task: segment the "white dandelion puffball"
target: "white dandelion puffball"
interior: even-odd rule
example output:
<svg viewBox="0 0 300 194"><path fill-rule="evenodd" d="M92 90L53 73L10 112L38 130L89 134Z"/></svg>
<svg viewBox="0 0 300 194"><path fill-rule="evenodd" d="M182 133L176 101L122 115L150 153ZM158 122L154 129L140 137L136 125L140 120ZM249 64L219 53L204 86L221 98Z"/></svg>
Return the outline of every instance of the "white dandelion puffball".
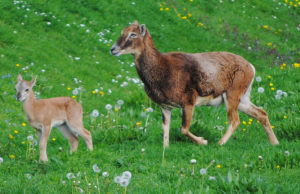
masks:
<svg viewBox="0 0 300 194"><path fill-rule="evenodd" d="M264 158L262 156L258 156L258 159L261 160Z"/></svg>
<svg viewBox="0 0 300 194"><path fill-rule="evenodd" d="M78 96L79 92L78 88L75 88L72 92L72 94L76 96L77 94Z"/></svg>
<svg viewBox="0 0 300 194"><path fill-rule="evenodd" d="M287 93L286 92L282 92L283 96L286 97L287 97Z"/></svg>
<svg viewBox="0 0 300 194"><path fill-rule="evenodd" d="M196 159L191 159L190 162L191 164L195 164L196 163Z"/></svg>
<svg viewBox="0 0 300 194"><path fill-rule="evenodd" d="M109 175L109 173L107 172L103 172L102 175L104 177L108 177Z"/></svg>
<svg viewBox="0 0 300 194"><path fill-rule="evenodd" d="M94 172L97 173L99 173L101 171L97 165L98 164L94 164L92 167Z"/></svg>
<svg viewBox="0 0 300 194"><path fill-rule="evenodd" d="M91 114L91 116L95 118L99 116L99 111L96 109L94 109Z"/></svg>
<svg viewBox="0 0 300 194"><path fill-rule="evenodd" d="M69 179L74 179L75 177L73 173L67 173L66 177Z"/></svg>
<svg viewBox="0 0 300 194"><path fill-rule="evenodd" d="M204 168L202 168L201 170L200 168L200 173L201 175L205 175L207 172L208 171Z"/></svg>
<svg viewBox="0 0 300 194"><path fill-rule="evenodd" d="M44 73L45 71L45 69L42 69L41 72Z"/></svg>
<svg viewBox="0 0 300 194"><path fill-rule="evenodd" d="M28 179L31 179L32 178L31 174L27 173L26 175L25 173L25 177Z"/></svg>
<svg viewBox="0 0 300 194"><path fill-rule="evenodd" d="M213 176L209 176L209 180L215 180L217 179Z"/></svg>
<svg viewBox="0 0 300 194"><path fill-rule="evenodd" d="M260 87L258 89L258 93L264 93L264 88Z"/></svg>
<svg viewBox="0 0 300 194"><path fill-rule="evenodd" d="M283 91L281 90L277 90L276 93L278 95L282 95L283 93Z"/></svg>
<svg viewBox="0 0 300 194"><path fill-rule="evenodd" d="M1 156L0 159L0 163L3 163L4 160Z"/></svg>
<svg viewBox="0 0 300 194"><path fill-rule="evenodd" d="M146 112L153 112L153 110L150 106L149 109L148 107Z"/></svg>
<svg viewBox="0 0 300 194"><path fill-rule="evenodd" d="M120 183L119 182L120 186L124 187L127 187L130 181L129 179L122 179Z"/></svg>
<svg viewBox="0 0 300 194"><path fill-rule="evenodd" d="M124 101L123 100L119 100L118 99L117 104L122 105L124 104Z"/></svg>
<svg viewBox="0 0 300 194"><path fill-rule="evenodd" d="M259 75L257 78L256 76L256 81L259 82L263 81L262 80L262 79Z"/></svg>
<svg viewBox="0 0 300 194"><path fill-rule="evenodd" d="M80 59L80 57L75 57L74 59L77 61L81 60Z"/></svg>
<svg viewBox="0 0 300 194"><path fill-rule="evenodd" d="M276 100L279 100L281 97L281 95L276 94L275 97Z"/></svg>
<svg viewBox="0 0 300 194"><path fill-rule="evenodd" d="M141 151L143 154L145 152L145 148L142 148Z"/></svg>
<svg viewBox="0 0 300 194"><path fill-rule="evenodd" d="M131 179L132 175L130 171L126 171L122 173L122 179Z"/></svg>
<svg viewBox="0 0 300 194"><path fill-rule="evenodd" d="M59 147L59 151L62 152L63 150L63 148L61 147Z"/></svg>
<svg viewBox="0 0 300 194"><path fill-rule="evenodd" d="M290 155L289 151L285 151L285 155L288 156Z"/></svg>
<svg viewBox="0 0 300 194"><path fill-rule="evenodd" d="M32 142L34 138L33 139L33 135L29 135L28 137L27 135L27 140L31 142Z"/></svg>
<svg viewBox="0 0 300 194"><path fill-rule="evenodd" d="M116 183L120 183L122 180L123 179L119 176L118 176L114 178L114 182Z"/></svg>
<svg viewBox="0 0 300 194"><path fill-rule="evenodd" d="M106 110L111 110L112 109L112 105L110 104L108 104L105 106Z"/></svg>
<svg viewBox="0 0 300 194"><path fill-rule="evenodd" d="M217 125L216 128L221 131L224 129L224 126L221 126Z"/></svg>

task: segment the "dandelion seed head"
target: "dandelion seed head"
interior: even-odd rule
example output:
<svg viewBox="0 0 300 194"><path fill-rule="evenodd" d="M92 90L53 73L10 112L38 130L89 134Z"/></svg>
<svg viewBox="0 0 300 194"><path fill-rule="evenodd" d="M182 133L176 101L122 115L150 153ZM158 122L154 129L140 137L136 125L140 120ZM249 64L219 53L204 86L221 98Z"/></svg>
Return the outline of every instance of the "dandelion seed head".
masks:
<svg viewBox="0 0 300 194"><path fill-rule="evenodd" d="M108 177L109 175L109 173L107 172L103 172L102 175L104 177Z"/></svg>
<svg viewBox="0 0 300 194"><path fill-rule="evenodd" d="M286 156L289 156L290 155L289 151L286 150L285 153Z"/></svg>
<svg viewBox="0 0 300 194"><path fill-rule="evenodd" d="M256 81L259 82L263 81L262 80L262 79L259 75L257 78L256 76Z"/></svg>
<svg viewBox="0 0 300 194"><path fill-rule="evenodd" d="M203 175L207 174L207 169L203 168L201 169L200 170L200 174Z"/></svg>
<svg viewBox="0 0 300 194"><path fill-rule="evenodd" d="M126 171L122 173L122 179L131 179L132 175L130 171Z"/></svg>
<svg viewBox="0 0 300 194"><path fill-rule="evenodd" d="M258 89L258 93L264 93L264 88L260 87Z"/></svg>
<svg viewBox="0 0 300 194"><path fill-rule="evenodd" d="M0 163L3 163L4 160L1 156L0 159Z"/></svg>
<svg viewBox="0 0 300 194"><path fill-rule="evenodd" d="M120 183L122 179L120 176L118 176L114 178L114 182L116 183Z"/></svg>
<svg viewBox="0 0 300 194"><path fill-rule="evenodd" d="M94 109L91 114L91 116L95 118L99 116L99 111L96 109Z"/></svg>
<svg viewBox="0 0 300 194"><path fill-rule="evenodd" d="M98 164L94 164L92 167L94 172L97 173L98 173L102 170L100 169L99 168L97 165Z"/></svg>
<svg viewBox="0 0 300 194"><path fill-rule="evenodd" d="M74 179L75 177L73 173L67 173L66 177L70 180L70 179Z"/></svg>
<svg viewBox="0 0 300 194"><path fill-rule="evenodd" d="M191 159L190 162L192 164L196 164L196 159Z"/></svg>
<svg viewBox="0 0 300 194"><path fill-rule="evenodd" d="M126 187L129 185L130 179L122 179L119 184L121 185L119 186Z"/></svg>
<svg viewBox="0 0 300 194"><path fill-rule="evenodd" d="M107 104L105 107L105 109L109 111L110 110L112 109L112 105L111 104Z"/></svg>

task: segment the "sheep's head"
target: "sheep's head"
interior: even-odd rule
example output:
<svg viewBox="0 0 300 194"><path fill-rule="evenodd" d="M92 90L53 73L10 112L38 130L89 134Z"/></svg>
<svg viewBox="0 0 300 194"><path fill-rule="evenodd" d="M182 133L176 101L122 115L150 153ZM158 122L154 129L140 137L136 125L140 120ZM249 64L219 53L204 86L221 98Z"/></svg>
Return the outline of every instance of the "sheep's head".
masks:
<svg viewBox="0 0 300 194"><path fill-rule="evenodd" d="M118 56L124 54L129 54L138 55L143 50L144 46L144 39L146 35L147 32L145 24L139 25L137 21L134 21L131 25L127 27L123 30L121 35L117 41L112 47L111 50L111 54L115 56Z"/></svg>

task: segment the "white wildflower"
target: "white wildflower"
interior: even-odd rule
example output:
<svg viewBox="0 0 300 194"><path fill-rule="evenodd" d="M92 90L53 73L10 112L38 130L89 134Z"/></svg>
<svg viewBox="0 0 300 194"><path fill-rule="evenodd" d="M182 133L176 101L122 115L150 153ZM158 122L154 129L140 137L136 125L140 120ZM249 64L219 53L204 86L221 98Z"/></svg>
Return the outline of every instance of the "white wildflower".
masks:
<svg viewBox="0 0 300 194"><path fill-rule="evenodd" d="M264 93L264 88L260 87L258 89L258 93Z"/></svg>
<svg viewBox="0 0 300 194"><path fill-rule="evenodd" d="M287 97L287 93L286 92L282 92L283 96L286 97Z"/></svg>
<svg viewBox="0 0 300 194"><path fill-rule="evenodd" d="M34 138L33 139L33 135L29 135L28 137L27 135L27 140L31 142L32 142Z"/></svg>
<svg viewBox="0 0 300 194"><path fill-rule="evenodd" d="M216 180L216 177L214 176L209 176L209 180Z"/></svg>
<svg viewBox="0 0 300 194"><path fill-rule="evenodd" d="M195 164L196 163L196 159L191 159L190 162L191 164Z"/></svg>
<svg viewBox="0 0 300 194"><path fill-rule="evenodd" d="M94 172L97 173L99 173L101 171L97 165L98 164L94 164L92 167Z"/></svg>
<svg viewBox="0 0 300 194"><path fill-rule="evenodd" d="M67 173L66 177L69 179L74 179L75 177L73 173Z"/></svg>
<svg viewBox="0 0 300 194"><path fill-rule="evenodd" d="M25 173L25 177L28 179L31 179L32 178L31 174L27 173L26 175Z"/></svg>
<svg viewBox="0 0 300 194"><path fill-rule="evenodd" d="M102 175L104 177L108 177L109 175L109 173L107 172L103 172Z"/></svg>
<svg viewBox="0 0 300 194"><path fill-rule="evenodd" d="M208 171L204 168L202 168L201 170L200 168L200 173L201 175L205 175L207 172Z"/></svg>
<svg viewBox="0 0 300 194"><path fill-rule="evenodd" d="M119 184L121 185L119 186L126 187L129 185L130 179L122 179Z"/></svg>
<svg viewBox="0 0 300 194"><path fill-rule="evenodd" d="M119 176L118 176L114 178L114 182L116 183L120 183L122 180L123 179Z"/></svg>
<svg viewBox="0 0 300 194"><path fill-rule="evenodd" d="M217 125L216 128L221 131L224 129L224 126Z"/></svg>
<svg viewBox="0 0 300 194"><path fill-rule="evenodd" d="M153 112L153 110L150 106L149 109L148 107L146 112Z"/></svg>
<svg viewBox="0 0 300 194"><path fill-rule="evenodd" d="M132 175L130 171L126 171L122 173L122 179L131 179Z"/></svg>
<svg viewBox="0 0 300 194"><path fill-rule="evenodd" d="M108 111L112 109L112 105L111 104L107 104L105 107Z"/></svg>
<svg viewBox="0 0 300 194"><path fill-rule="evenodd" d="M276 100L278 100L282 97L280 95L276 94L275 97Z"/></svg>
<svg viewBox="0 0 300 194"><path fill-rule="evenodd" d="M290 155L289 151L286 150L285 153L286 156L288 157Z"/></svg>
<svg viewBox="0 0 300 194"><path fill-rule="evenodd" d="M259 160L263 160L263 157L259 155L258 158Z"/></svg>
<svg viewBox="0 0 300 194"><path fill-rule="evenodd" d="M91 116L95 118L99 116L99 111L96 109L94 109L91 114Z"/></svg>
<svg viewBox="0 0 300 194"><path fill-rule="evenodd" d="M256 81L259 82L263 81L262 80L262 79L259 75L257 78L256 76Z"/></svg>
<svg viewBox="0 0 300 194"><path fill-rule="evenodd" d="M281 90L277 90L276 93L278 95L282 95L283 93L283 91Z"/></svg>
<svg viewBox="0 0 300 194"><path fill-rule="evenodd" d="M145 148L142 148L141 151L143 154L145 152Z"/></svg>
<svg viewBox="0 0 300 194"><path fill-rule="evenodd" d="M4 160L1 156L0 159L0 163L3 163Z"/></svg>
<svg viewBox="0 0 300 194"><path fill-rule="evenodd" d="M119 100L118 99L117 104L122 105L124 104L124 101L123 100Z"/></svg>

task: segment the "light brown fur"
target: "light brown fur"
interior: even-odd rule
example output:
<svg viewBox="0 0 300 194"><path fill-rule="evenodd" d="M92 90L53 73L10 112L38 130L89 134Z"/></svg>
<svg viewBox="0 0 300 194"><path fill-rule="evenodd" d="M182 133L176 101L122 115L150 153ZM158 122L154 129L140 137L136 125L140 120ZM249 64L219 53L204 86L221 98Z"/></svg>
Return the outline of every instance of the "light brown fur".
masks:
<svg viewBox="0 0 300 194"><path fill-rule="evenodd" d="M46 151L47 147L47 143L51 130L53 126L57 127L62 133L69 141L71 146L70 151L71 153L77 150L78 146L78 139L77 135L80 135L85 140L87 147L91 150L93 150L92 139L90 132L85 129L83 125L82 118L82 108L80 104L74 100L68 97L59 97L46 99L36 100L34 96L32 88L35 84L36 78L29 82L22 79L22 78L19 74L18 78L18 82L16 86L17 94L17 99L23 103L23 108L26 115L29 123L32 127L36 129L40 142L39 141L40 151L40 160L47 162L48 160Z"/></svg>
<svg viewBox="0 0 300 194"><path fill-rule="evenodd" d="M169 146L169 129L171 109L175 107L182 107L182 133L198 144L207 144L207 141L202 137L198 137L192 134L189 129L195 105L218 105L224 101L227 107L228 117L230 121L229 126L225 134L219 142L219 144L225 144L228 140L239 124L238 109L255 118L260 121L263 125L271 143L278 144L278 140L272 130L266 112L258 108L250 102L250 96L251 86L255 73L254 67L247 61L243 57L227 52L185 53L181 52L161 53L155 48L154 44L149 32L144 25L139 25L135 22L124 29L121 36L112 48L111 53L116 56L123 54L130 54L134 55L137 72L144 84L146 93L150 98L161 106L163 117L164 141L164 146Z"/></svg>

